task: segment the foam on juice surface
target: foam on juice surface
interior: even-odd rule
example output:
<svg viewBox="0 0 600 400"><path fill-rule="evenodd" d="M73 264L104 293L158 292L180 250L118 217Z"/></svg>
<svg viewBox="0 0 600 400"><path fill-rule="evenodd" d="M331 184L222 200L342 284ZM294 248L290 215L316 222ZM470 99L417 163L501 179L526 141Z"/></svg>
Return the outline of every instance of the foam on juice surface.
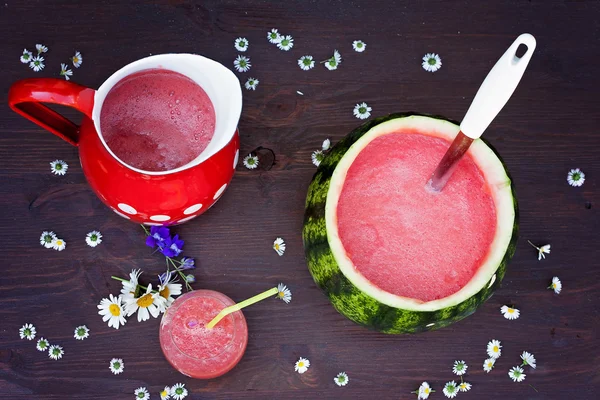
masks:
<svg viewBox="0 0 600 400"><path fill-rule="evenodd" d="M216 116L212 103L204 90L192 80L183 75L173 71L161 69L148 69L125 77L110 90L102 106L100 121L101 132L109 148L125 163L136 168L149 171L167 171L184 165L195 159L208 145L214 134Z"/></svg>
<svg viewBox="0 0 600 400"><path fill-rule="evenodd" d="M459 163L452 177L441 193L432 193L425 188L426 182L449 146L449 142L439 138L416 133L393 133L377 137L361 151L349 169L339 200L337 211L340 238L348 255L359 272L378 287L390 293L423 301L429 301L446 297L460 290L472 277L487 255L496 229L496 216L494 202L482 174L468 153Z"/></svg>

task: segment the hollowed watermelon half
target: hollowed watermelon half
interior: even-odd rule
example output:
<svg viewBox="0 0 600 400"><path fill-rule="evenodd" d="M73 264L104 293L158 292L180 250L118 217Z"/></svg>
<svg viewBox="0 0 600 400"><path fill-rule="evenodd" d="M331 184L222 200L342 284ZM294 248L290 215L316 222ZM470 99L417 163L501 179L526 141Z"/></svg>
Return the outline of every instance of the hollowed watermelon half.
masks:
<svg viewBox="0 0 600 400"><path fill-rule="evenodd" d="M308 268L315 281L339 312L354 322L385 333L414 333L441 328L468 316L490 297L503 278L507 264L514 253L518 232L518 207L510 177L498 154L482 139L475 140L442 192L434 193L425 189L425 183L459 130L457 123L439 117L410 113L391 115L373 120L357 128L332 148L320 165L308 189L303 230L303 240Z"/></svg>

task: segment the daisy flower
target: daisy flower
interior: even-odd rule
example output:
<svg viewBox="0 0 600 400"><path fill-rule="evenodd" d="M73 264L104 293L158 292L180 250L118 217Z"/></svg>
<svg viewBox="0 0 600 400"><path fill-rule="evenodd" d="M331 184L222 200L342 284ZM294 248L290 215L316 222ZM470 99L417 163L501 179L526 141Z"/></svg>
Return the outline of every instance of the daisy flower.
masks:
<svg viewBox="0 0 600 400"><path fill-rule="evenodd" d="M494 359L498 359L501 355L501 351L502 345L501 347L501 342L497 340L491 340L487 345L487 353L490 358Z"/></svg>
<svg viewBox="0 0 600 400"><path fill-rule="evenodd" d="M501 312L506 319L512 320L516 319L520 316L520 312L518 309L510 307L503 305L501 308Z"/></svg>
<svg viewBox="0 0 600 400"><path fill-rule="evenodd" d="M325 139L322 144L322 151L326 151L330 149L331 144L330 139Z"/></svg>
<svg viewBox="0 0 600 400"><path fill-rule="evenodd" d="M311 69L314 67L315 63L312 56L308 55L305 55L298 59L298 64L301 69L306 71Z"/></svg>
<svg viewBox="0 0 600 400"><path fill-rule="evenodd" d="M443 391L444 395L448 398L455 398L458 393L458 388L456 382L452 381L446 383L443 389Z"/></svg>
<svg viewBox="0 0 600 400"><path fill-rule="evenodd" d="M522 360L523 361L522 366L524 366L528 365L534 369L536 368L536 360L533 354L532 354L525 351L520 356Z"/></svg>
<svg viewBox="0 0 600 400"><path fill-rule="evenodd" d="M78 340L83 340L89 337L89 328L86 327L88 326L83 325L75 328L74 333L74 338Z"/></svg>
<svg viewBox="0 0 600 400"><path fill-rule="evenodd" d="M51 231L43 231L40 237L40 244L45 247L49 249L53 247L53 241L56 237L55 233Z"/></svg>
<svg viewBox="0 0 600 400"><path fill-rule="evenodd" d="M536 249L537 249L538 253L538 260L541 260L543 257L545 260L545 254L550 254L551 249L551 245L549 244L539 247L534 245L532 242L528 241L528 243Z"/></svg>
<svg viewBox="0 0 600 400"><path fill-rule="evenodd" d="M552 279L551 285L547 288L549 289L553 289L556 294L558 294L561 292L562 288L562 284L559 278L555 276Z"/></svg>
<svg viewBox="0 0 600 400"><path fill-rule="evenodd" d="M369 118L371 114L372 108L367 105L368 104L364 102L359 104L358 104L354 107L353 112L354 116L359 119L365 119Z"/></svg>
<svg viewBox="0 0 600 400"><path fill-rule="evenodd" d="M36 348L39 351L44 351L48 350L49 344L48 340L42 337L37 341Z"/></svg>
<svg viewBox="0 0 600 400"><path fill-rule="evenodd" d="M160 395L161 400L169 400L170 398L171 389L169 386L165 386L165 388L159 393Z"/></svg>
<svg viewBox="0 0 600 400"><path fill-rule="evenodd" d="M95 230L90 232L86 235L86 241L87 245L91 247L95 247L102 242L102 234L98 231Z"/></svg>
<svg viewBox="0 0 600 400"><path fill-rule="evenodd" d="M287 287L287 286L282 283L279 283L277 287L278 290L277 297L287 303L291 303L290 302L292 298L292 294L291 292ZM309 366L308 364L307 367Z"/></svg>
<svg viewBox="0 0 600 400"><path fill-rule="evenodd" d="M322 150L315 150L311 155L311 159L313 164L318 167L323 160L324 158L324 154Z"/></svg>
<svg viewBox="0 0 600 400"><path fill-rule="evenodd" d="M341 62L342 61L340 53L336 50L335 50L333 56L327 60L324 61L324 64L327 69L331 71L332 70L336 70Z"/></svg>
<svg viewBox="0 0 600 400"><path fill-rule="evenodd" d="M110 294L108 299L105 298L101 300L100 304L97 306L104 322L108 322L108 326L113 328L118 329L120 325L124 325L126 323L126 319L124 317L124 311L122 305L122 296L116 297Z"/></svg>
<svg viewBox="0 0 600 400"><path fill-rule="evenodd" d="M124 363L122 359L118 358L112 358L109 364L109 368L112 373L116 375L121 374L124 370Z"/></svg>
<svg viewBox="0 0 600 400"><path fill-rule="evenodd" d="M307 359L300 357L298 361L295 364L295 371L299 373L300 374L302 374L307 371L310 366L310 361Z"/></svg>
<svg viewBox="0 0 600 400"><path fill-rule="evenodd" d="M145 387L140 387L136 389L135 388L134 394L136 399L141 400L148 400L150 399L150 395L148 391Z"/></svg>
<svg viewBox="0 0 600 400"><path fill-rule="evenodd" d="M245 88L248 90L255 90L259 83L259 80L258 80L254 78L250 78L246 81L245 86Z"/></svg>
<svg viewBox="0 0 600 400"><path fill-rule="evenodd" d="M248 48L249 43L247 39L239 37L235 40L234 45L236 49L237 50L241 52L245 52Z"/></svg>
<svg viewBox="0 0 600 400"><path fill-rule="evenodd" d="M509 377L515 382L520 382L524 380L526 376L526 374L524 374L524 370L520 367L517 366L510 369L508 373Z"/></svg>
<svg viewBox="0 0 600 400"><path fill-rule="evenodd" d="M483 370L487 373L488 373L493 369L496 359L497 358L488 358L490 359L486 359L483 364ZM498 353L498 355L500 351L499 349ZM489 351L488 349L488 353L489 355Z"/></svg>
<svg viewBox="0 0 600 400"><path fill-rule="evenodd" d="M52 243L52 247L54 250L61 251L65 249L66 247L66 241L65 241L62 239L58 238L54 238Z"/></svg>
<svg viewBox="0 0 600 400"><path fill-rule="evenodd" d="M271 31L267 33L267 38L271 44L276 44L280 42L282 38L277 29L272 29Z"/></svg>
<svg viewBox="0 0 600 400"><path fill-rule="evenodd" d="M349 379L348 375L344 372L341 372L337 374L338 375L334 378L334 382L339 386L346 386L349 380Z"/></svg>
<svg viewBox="0 0 600 400"><path fill-rule="evenodd" d="M32 58L30 64L29 62L29 66L34 72L38 72L42 70L45 66L43 62L44 61L44 57L38 56Z"/></svg>
<svg viewBox="0 0 600 400"><path fill-rule="evenodd" d="M138 323L149 319L151 314L156 319L160 313L160 309L164 306L165 299L157 293L152 293L152 284L148 284L147 290L139 297L128 297L124 299L125 305L125 312L129 317L137 312Z"/></svg>
<svg viewBox="0 0 600 400"><path fill-rule="evenodd" d="M252 156L254 155L250 154L243 158L243 165L248 169L255 169L257 168L259 164L259 160L257 156Z"/></svg>
<svg viewBox="0 0 600 400"><path fill-rule="evenodd" d="M441 57L437 54L431 53L427 53L422 59L422 68L429 72L434 72L440 69L442 65Z"/></svg>
<svg viewBox="0 0 600 400"><path fill-rule="evenodd" d="M281 257L284 253L286 249L286 246L284 241L282 238L278 237L274 242L273 244L273 248L277 253Z"/></svg>
<svg viewBox="0 0 600 400"><path fill-rule="evenodd" d="M19 330L20 338L23 339L32 340L34 339L36 335L36 331L35 327L31 324L29 323L24 324Z"/></svg>
<svg viewBox="0 0 600 400"><path fill-rule="evenodd" d="M461 382L458 386L458 389L463 392L466 392L470 390L472 386L470 383L465 382Z"/></svg>
<svg viewBox="0 0 600 400"><path fill-rule="evenodd" d="M234 68L239 72L247 72L250 68L251 67L250 60L249 58L244 56L238 55L236 59L234 61Z"/></svg>
<svg viewBox="0 0 600 400"><path fill-rule="evenodd" d="M181 383L178 383L171 387L171 391L170 395L176 400L181 400L188 396L188 392L186 388L185 390L185 385Z"/></svg>
<svg viewBox="0 0 600 400"><path fill-rule="evenodd" d="M65 175L68 169L68 165L65 161L59 160L55 160L51 162L50 161L51 171L51 172L55 174L56 175Z"/></svg>
<svg viewBox="0 0 600 400"><path fill-rule="evenodd" d="M130 297L134 297L138 287L138 283L139 277L142 273L140 269L134 269L129 273L130 279L125 281L121 281L122 285L121 294L123 298Z"/></svg>
<svg viewBox="0 0 600 400"><path fill-rule="evenodd" d="M68 69L68 65L63 63L61 63L61 67L60 76L64 76L65 80L70 80L70 78L73 74L73 71L70 69Z"/></svg>
<svg viewBox="0 0 600 400"><path fill-rule="evenodd" d="M567 177L568 184L575 187L581 186L584 184L585 180L585 175L583 171L582 171L578 168L574 169L571 169L568 174Z"/></svg>
<svg viewBox="0 0 600 400"><path fill-rule="evenodd" d="M27 64L32 60L33 56L31 52L26 49L24 49L22 54L20 58L20 61L25 64Z"/></svg>
<svg viewBox="0 0 600 400"><path fill-rule="evenodd" d="M73 62L74 67L78 68L81 66L82 62L82 56L80 52L78 51L76 51L74 56L71 58L72 64Z"/></svg>
<svg viewBox="0 0 600 400"><path fill-rule="evenodd" d="M61 359L64 354L63 348L61 346L55 345L51 345L48 350L49 350L49 357L52 359L56 360Z"/></svg>
<svg viewBox="0 0 600 400"><path fill-rule="evenodd" d="M292 36L288 35L284 36L281 36L280 41L276 43L278 48L281 50L288 51L293 47L293 40Z"/></svg>
<svg viewBox="0 0 600 400"><path fill-rule="evenodd" d="M39 55L48 51L48 47L47 47L44 45L40 44L36 44L36 45L37 54Z"/></svg>
<svg viewBox="0 0 600 400"><path fill-rule="evenodd" d="M466 363L463 361L455 361L452 369L453 373L459 376L464 375L466 372L468 367Z"/></svg>
<svg viewBox="0 0 600 400"><path fill-rule="evenodd" d="M165 300L159 303L160 312L164 312L175 300L173 296L181 295L182 291L182 285L178 283L175 283L177 280L174 274L167 272L163 280L159 279L161 284L158 287L158 294Z"/></svg>
<svg viewBox="0 0 600 400"><path fill-rule="evenodd" d="M366 48L366 43L365 43L361 40L356 40L352 43L353 49L357 52L364 52Z"/></svg>
<svg viewBox="0 0 600 400"><path fill-rule="evenodd" d="M412 392L412 393L416 393L418 395L417 399L419 400L423 399L424 400L428 399L428 398L431 393L435 392L435 390L432 390L428 383L429 382L422 382L422 383L417 391Z"/></svg>

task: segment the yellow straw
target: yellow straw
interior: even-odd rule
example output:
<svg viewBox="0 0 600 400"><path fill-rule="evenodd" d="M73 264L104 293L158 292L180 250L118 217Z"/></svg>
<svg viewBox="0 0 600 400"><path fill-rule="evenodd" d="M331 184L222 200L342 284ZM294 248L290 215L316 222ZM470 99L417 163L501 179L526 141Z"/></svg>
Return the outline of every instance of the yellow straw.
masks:
<svg viewBox="0 0 600 400"><path fill-rule="evenodd" d="M234 312L258 302L274 295L278 293L277 286L266 291L241 302L225 308L210 321L206 326L206 328L211 329L227 315Z"/></svg>

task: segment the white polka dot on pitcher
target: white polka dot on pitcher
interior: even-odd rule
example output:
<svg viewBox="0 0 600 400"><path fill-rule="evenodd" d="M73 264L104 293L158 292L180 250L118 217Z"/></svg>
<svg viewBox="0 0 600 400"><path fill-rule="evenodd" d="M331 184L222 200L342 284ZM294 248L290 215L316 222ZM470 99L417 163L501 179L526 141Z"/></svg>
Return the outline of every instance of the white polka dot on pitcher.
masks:
<svg viewBox="0 0 600 400"><path fill-rule="evenodd" d="M112 209L116 214L126 219L130 219L130 217L114 209Z"/></svg>
<svg viewBox="0 0 600 400"><path fill-rule="evenodd" d="M183 212L186 215L192 214L196 212L202 208L202 204L198 203L198 204L193 205L185 209Z"/></svg>
<svg viewBox="0 0 600 400"><path fill-rule="evenodd" d="M236 152L234 159L233 168L234 169L235 169L238 163L239 159L239 148Z"/></svg>
<svg viewBox="0 0 600 400"><path fill-rule="evenodd" d="M182 219L176 222L178 223L182 223L190 220L195 218L196 217L198 216L196 215L192 215L194 216L187 217Z"/></svg>
<svg viewBox="0 0 600 400"><path fill-rule="evenodd" d="M153 221L162 222L170 220L170 217L166 215L154 215L149 218Z"/></svg>
<svg viewBox="0 0 600 400"><path fill-rule="evenodd" d="M144 222L144 225L149 226L162 226L164 225L160 223Z"/></svg>
<svg viewBox="0 0 600 400"><path fill-rule="evenodd" d="M118 206L119 209L128 214L132 215L136 215L137 213L136 209L129 205L124 203L119 203Z"/></svg>
<svg viewBox="0 0 600 400"><path fill-rule="evenodd" d="M227 186L227 184L224 184L223 186L219 188L219 189L215 194L213 197L213 199L216 199L223 193Z"/></svg>

